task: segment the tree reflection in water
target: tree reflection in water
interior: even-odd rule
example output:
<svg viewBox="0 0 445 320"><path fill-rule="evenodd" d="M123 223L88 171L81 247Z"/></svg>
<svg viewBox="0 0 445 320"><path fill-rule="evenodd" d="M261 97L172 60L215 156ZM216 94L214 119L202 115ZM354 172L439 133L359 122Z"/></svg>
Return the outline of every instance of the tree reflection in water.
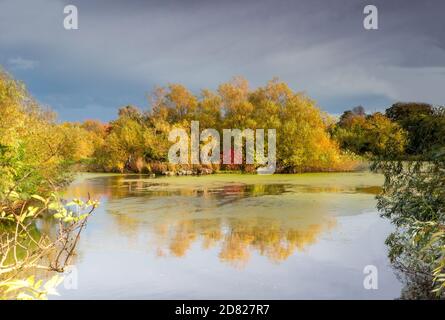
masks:
<svg viewBox="0 0 445 320"><path fill-rule="evenodd" d="M203 248L207 249L218 246L220 260L236 266L242 266L247 262L254 251L276 262L282 261L286 259L297 250L302 250L307 246L314 243L322 232L331 228L335 225L335 220L331 219L326 221L326 223L314 224L299 228L285 226L280 221L255 219L198 219L190 220L173 221L156 226L156 234L159 240L157 251L162 256L169 254L178 257L183 257L194 243L200 241Z"/></svg>
<svg viewBox="0 0 445 320"><path fill-rule="evenodd" d="M160 257L185 257L192 247L197 245L206 250L216 250L219 260L239 268L245 266L255 253L278 263L285 260L296 252L300 251L317 242L322 235L336 226L336 217L330 213L333 206L338 205L338 193L376 193L380 190L374 184L357 187L356 181L350 185L342 180L324 184L322 179L311 185L302 180L287 177L282 181L274 177L264 181L244 176L242 182L237 182L237 175L213 178L201 177L179 177L155 179L146 179L139 175L100 177L93 179L88 179L88 183L71 186L69 192L73 195L88 192L95 195L100 194L107 199L104 205L107 214L112 215L117 232L124 235L132 246L141 241L141 234L148 235L148 247Z"/></svg>

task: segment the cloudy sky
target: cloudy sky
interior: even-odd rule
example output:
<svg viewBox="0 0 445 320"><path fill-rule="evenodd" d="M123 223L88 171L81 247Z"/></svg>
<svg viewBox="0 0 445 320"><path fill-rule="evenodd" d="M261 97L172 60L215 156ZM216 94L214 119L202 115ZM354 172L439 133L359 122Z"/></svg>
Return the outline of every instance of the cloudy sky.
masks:
<svg viewBox="0 0 445 320"><path fill-rule="evenodd" d="M107 120L114 118L118 107L128 104L148 108L147 94L157 85L172 83L183 83L196 93L202 88L216 89L218 85L237 75L244 75L254 87L263 85L276 75L297 91L304 91L318 102L321 108L333 114L338 114L347 108L361 104L370 111L381 110L395 101L421 101L445 105L445 0L240 0L236 1L188 0L131 1L53 0L0 0L0 64L17 78L24 81L33 95L41 102L57 110L61 120L82 120L88 118ZM363 25L363 8L368 4L375 4L379 11L379 30L364 30ZM79 29L68 31L63 28L64 5L75 4L79 12Z"/></svg>

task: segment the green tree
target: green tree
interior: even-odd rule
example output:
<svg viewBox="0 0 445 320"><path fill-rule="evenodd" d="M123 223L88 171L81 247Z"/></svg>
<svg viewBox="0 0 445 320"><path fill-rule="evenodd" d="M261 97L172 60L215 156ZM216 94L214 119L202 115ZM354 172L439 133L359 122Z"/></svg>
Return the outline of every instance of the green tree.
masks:
<svg viewBox="0 0 445 320"><path fill-rule="evenodd" d="M408 144L406 150L406 154L423 156L428 153L433 152L444 145L444 138L445 131L444 127L445 119L445 114L442 107L434 107L430 104L409 102L411 103L399 103L394 104L386 110L387 117L396 122L408 132Z"/></svg>
<svg viewBox="0 0 445 320"><path fill-rule="evenodd" d="M409 298L422 298L444 297L445 281L445 152L441 152L432 157L429 162L419 161L380 161L373 164L373 169L383 173L385 177L383 192L378 197L378 207L384 217L388 218L396 227L395 231L387 238L386 243L389 248L389 256L391 261L407 282L408 287L404 294ZM414 296L409 292L415 292Z"/></svg>

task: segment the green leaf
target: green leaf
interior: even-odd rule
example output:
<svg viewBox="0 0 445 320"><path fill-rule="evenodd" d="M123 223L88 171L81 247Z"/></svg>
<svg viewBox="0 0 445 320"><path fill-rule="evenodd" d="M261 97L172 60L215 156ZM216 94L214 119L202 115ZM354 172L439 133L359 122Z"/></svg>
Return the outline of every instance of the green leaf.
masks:
<svg viewBox="0 0 445 320"><path fill-rule="evenodd" d="M31 197L37 200L41 201L41 202L46 204L47 202L47 200L42 197L38 195L32 195Z"/></svg>

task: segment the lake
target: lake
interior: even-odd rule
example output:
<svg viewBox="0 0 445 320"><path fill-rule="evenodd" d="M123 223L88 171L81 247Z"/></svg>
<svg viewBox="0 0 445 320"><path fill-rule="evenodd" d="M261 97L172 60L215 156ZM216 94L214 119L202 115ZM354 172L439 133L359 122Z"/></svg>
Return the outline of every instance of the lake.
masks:
<svg viewBox="0 0 445 320"><path fill-rule="evenodd" d="M138 175L81 174L65 192L65 197L86 197L88 193L101 200L101 205L90 219L80 241L74 261L77 281L77 289L60 287L60 299L284 299L398 299L402 287L390 266L384 241L392 229L390 223L378 216L375 197L383 182L383 176L366 173L331 173L263 176L255 175L221 174L216 175L150 178ZM363 271L366 265L374 265L378 271L378 290L365 289L363 283L366 275Z"/></svg>

